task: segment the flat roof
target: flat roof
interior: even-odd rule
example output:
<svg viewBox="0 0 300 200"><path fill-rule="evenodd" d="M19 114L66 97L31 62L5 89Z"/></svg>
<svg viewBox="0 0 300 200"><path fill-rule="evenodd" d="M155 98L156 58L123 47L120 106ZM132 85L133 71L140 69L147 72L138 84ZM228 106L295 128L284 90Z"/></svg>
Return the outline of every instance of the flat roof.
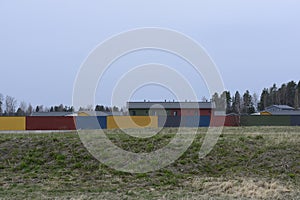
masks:
<svg viewBox="0 0 300 200"><path fill-rule="evenodd" d="M159 109L163 108L168 109L195 109L199 108L204 109L211 109L212 107L212 103L210 102L165 102L167 101L161 102L162 101L155 102L151 102L147 101L149 102L127 102L127 108L130 109L146 109L155 108Z"/></svg>
<svg viewBox="0 0 300 200"><path fill-rule="evenodd" d="M294 108L287 105L272 105L265 108L267 110L273 108L271 107L275 107L279 109L286 110L294 110Z"/></svg>
<svg viewBox="0 0 300 200"><path fill-rule="evenodd" d="M75 114L74 112L34 112L29 116L71 116Z"/></svg>

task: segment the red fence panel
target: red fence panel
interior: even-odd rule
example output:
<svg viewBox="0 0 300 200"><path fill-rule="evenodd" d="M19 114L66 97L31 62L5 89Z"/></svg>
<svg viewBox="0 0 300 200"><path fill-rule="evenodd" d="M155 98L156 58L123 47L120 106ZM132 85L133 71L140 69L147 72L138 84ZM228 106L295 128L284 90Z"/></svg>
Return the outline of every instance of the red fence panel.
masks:
<svg viewBox="0 0 300 200"><path fill-rule="evenodd" d="M226 116L225 122L224 126L240 126L240 117L238 116Z"/></svg>
<svg viewBox="0 0 300 200"><path fill-rule="evenodd" d="M211 122L210 126L238 126L240 125L240 121L239 116L211 116Z"/></svg>
<svg viewBox="0 0 300 200"><path fill-rule="evenodd" d="M76 130L75 122L75 118L74 118L71 116L66 117L62 116L63 117L51 116L47 117L29 116L31 117L26 117L26 130Z"/></svg>

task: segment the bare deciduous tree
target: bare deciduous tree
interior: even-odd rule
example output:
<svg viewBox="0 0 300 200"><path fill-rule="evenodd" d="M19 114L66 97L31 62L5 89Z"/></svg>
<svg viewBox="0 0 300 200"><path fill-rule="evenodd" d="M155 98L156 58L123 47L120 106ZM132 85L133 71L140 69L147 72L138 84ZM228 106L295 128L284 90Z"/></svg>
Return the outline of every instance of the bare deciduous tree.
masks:
<svg viewBox="0 0 300 200"><path fill-rule="evenodd" d="M6 96L5 103L6 111L7 115L13 115L15 113L16 107L17 102L14 97L10 96Z"/></svg>
<svg viewBox="0 0 300 200"><path fill-rule="evenodd" d="M26 111L26 115L29 116L32 114L33 110L33 108L31 104L29 102L29 105Z"/></svg>
<svg viewBox="0 0 300 200"><path fill-rule="evenodd" d="M2 94L0 92L0 117L3 113L3 108L2 107L3 103L3 99L4 99Z"/></svg>
<svg viewBox="0 0 300 200"><path fill-rule="evenodd" d="M25 112L26 112L27 108L27 106L26 102L22 101L20 104L20 109Z"/></svg>
<svg viewBox="0 0 300 200"><path fill-rule="evenodd" d="M256 111L258 108L259 98L258 94L254 92L252 96L253 98L253 104Z"/></svg>
<svg viewBox="0 0 300 200"><path fill-rule="evenodd" d="M203 101L201 102L208 102L208 100L204 95L201 100Z"/></svg>

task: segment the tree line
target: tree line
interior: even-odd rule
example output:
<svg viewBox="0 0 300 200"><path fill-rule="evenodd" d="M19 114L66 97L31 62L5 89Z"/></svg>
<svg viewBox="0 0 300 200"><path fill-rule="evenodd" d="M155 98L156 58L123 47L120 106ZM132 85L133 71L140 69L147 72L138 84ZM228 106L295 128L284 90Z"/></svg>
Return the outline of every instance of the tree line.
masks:
<svg viewBox="0 0 300 200"><path fill-rule="evenodd" d="M260 102L258 106L260 110L264 110L267 107L271 105L287 105L292 107L296 109L299 109L299 103L300 81L297 83L293 81L290 81L290 82L283 84L278 88L274 83L272 87L263 89L260 99Z"/></svg>
<svg viewBox="0 0 300 200"><path fill-rule="evenodd" d="M255 93L251 94L248 89L242 94L237 90L234 95L231 95L230 91L225 91L220 94L216 93L212 96L211 100L216 106L216 110L224 110L226 107L226 113L233 113L241 115L246 114L251 114L263 110L267 107L273 105L287 105L299 110L300 106L299 98L300 100L300 80L298 83L291 81L283 84L278 88L275 83L274 85L268 88L264 88L260 96ZM13 97L9 96L4 97L0 92L0 116L28 116L35 112L74 112L74 106L65 106L62 104L56 106L52 106L49 108L42 105L38 105L34 108L30 103L28 104L22 100L18 106L17 100ZM102 105L96 105L95 108L91 105L79 108L79 111L91 111L114 112L123 112L123 108L119 108L116 106L110 107Z"/></svg>
<svg viewBox="0 0 300 200"><path fill-rule="evenodd" d="M29 115L33 112L33 108L31 104L27 105L25 101L20 102L19 106L17 106L17 101L14 97L10 96L6 96L4 99L4 97L0 92L0 116L22 116Z"/></svg>
<svg viewBox="0 0 300 200"><path fill-rule="evenodd" d="M34 108L30 103L28 104L22 100L18 105L18 101L13 97L8 95L5 97L0 92L0 116L29 116L34 112L73 112L75 111L73 106L65 106L62 104L55 106L47 107L43 105L38 105ZM79 108L79 111L94 111L113 112L117 112L121 111L122 113L123 109L121 107L121 109L116 106L111 107L102 105L96 105L94 109L92 105L87 106Z"/></svg>
<svg viewBox="0 0 300 200"><path fill-rule="evenodd" d="M258 110L257 109L256 105L258 104L258 96L255 92L252 96L248 90L241 95L238 90L233 96L231 96L230 91L225 91L221 94L216 93L212 96L212 100L211 100L215 105L215 109L224 111L225 110L227 114L232 113L239 114L250 114L254 113Z"/></svg>
<svg viewBox="0 0 300 200"><path fill-rule="evenodd" d="M42 105L38 105L34 108L30 103L28 104L22 100L18 106L18 101L13 97L8 95L5 97L0 92L0 116L29 116L34 112L73 112L74 108L71 106L63 106L63 104L61 104L57 106L52 106L49 108Z"/></svg>
<svg viewBox="0 0 300 200"><path fill-rule="evenodd" d="M260 98L256 93L250 94L249 90L247 90L241 95L238 90L232 97L229 91L225 91L221 94L215 93L212 97L212 102L214 102L216 106L216 110L224 110L226 107L226 113L245 114L251 114L256 112L265 110L266 107L273 105L287 105L299 110L300 104L299 100L300 98L300 80L298 83L291 81L283 84L278 88L275 83L271 87L263 89Z"/></svg>

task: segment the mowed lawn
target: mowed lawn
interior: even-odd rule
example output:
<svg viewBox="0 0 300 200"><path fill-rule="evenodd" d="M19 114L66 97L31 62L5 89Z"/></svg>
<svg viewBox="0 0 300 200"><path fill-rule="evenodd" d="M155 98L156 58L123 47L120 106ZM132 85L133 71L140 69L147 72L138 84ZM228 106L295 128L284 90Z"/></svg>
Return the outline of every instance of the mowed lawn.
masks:
<svg viewBox="0 0 300 200"><path fill-rule="evenodd" d="M213 150L206 157L199 159L198 154L207 129L203 128L198 129L198 133L193 143L185 153L172 164L158 171L139 174L134 174L117 171L102 164L90 155L83 145L77 133L47 133L43 134L31 133L0 134L0 199L139 199L246 199L250 198L259 199L300 199L300 127L243 127L231 128L223 128L223 132ZM115 145L132 152L151 152L165 146L174 136L177 129L162 129L157 135L150 138L135 138L127 135L118 130L106 131L107 135ZM194 129L185 129L187 134ZM133 131L140 132L142 130L128 130Z"/></svg>

